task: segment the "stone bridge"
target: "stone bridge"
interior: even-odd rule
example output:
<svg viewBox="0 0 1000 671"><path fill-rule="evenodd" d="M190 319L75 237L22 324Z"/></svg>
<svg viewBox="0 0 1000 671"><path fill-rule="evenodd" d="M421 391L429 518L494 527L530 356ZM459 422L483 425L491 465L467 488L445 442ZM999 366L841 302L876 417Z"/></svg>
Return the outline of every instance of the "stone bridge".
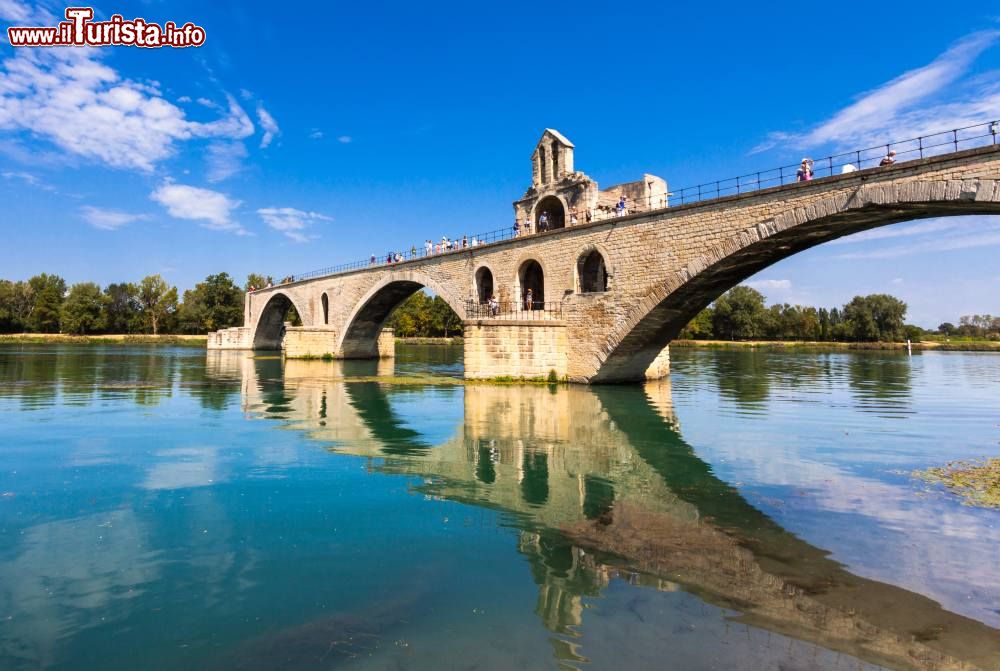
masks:
<svg viewBox="0 0 1000 671"><path fill-rule="evenodd" d="M572 144L553 131L546 131L534 154L534 183L515 205L517 218L535 229L517 238L275 286L246 295L244 326L210 334L210 349L283 349L288 357L372 358L392 355L392 336L382 328L395 306L425 286L444 299L465 322L465 377L485 378L503 375L537 377L551 374L576 382L624 382L661 377L669 371L668 344L693 316L730 288L772 264L818 244L872 228L927 217L1000 213L1000 146L988 146L668 208L666 182L655 176L602 191L585 174L572 171ZM605 209L612 190L649 207L601 220L590 213ZM303 324L292 328L283 322L293 305ZM494 294L503 308L495 315L481 305ZM537 230L544 211L551 230ZM529 288L534 310L523 310Z"/></svg>

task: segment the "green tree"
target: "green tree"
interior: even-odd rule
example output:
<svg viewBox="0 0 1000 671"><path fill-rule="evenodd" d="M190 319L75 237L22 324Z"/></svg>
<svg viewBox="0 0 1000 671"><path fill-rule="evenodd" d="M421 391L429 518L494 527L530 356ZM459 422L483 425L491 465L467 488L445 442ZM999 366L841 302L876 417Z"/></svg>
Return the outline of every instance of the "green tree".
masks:
<svg viewBox="0 0 1000 671"><path fill-rule="evenodd" d="M713 317L713 330L716 336L731 339L752 339L760 336L766 318L764 296L758 291L752 288L740 285L727 292L715 302Z"/></svg>
<svg viewBox="0 0 1000 671"><path fill-rule="evenodd" d="M937 329L940 334L948 336L953 335L956 331L955 325L949 322L945 322L940 324Z"/></svg>
<svg viewBox="0 0 1000 671"><path fill-rule="evenodd" d="M103 329L105 325L105 312L106 298L97 284L88 282L73 285L62 304L60 323L62 332L78 335L97 332Z"/></svg>
<svg viewBox="0 0 1000 671"><path fill-rule="evenodd" d="M713 309L710 307L699 312L680 332L679 337L685 339L711 339L713 336L713 329L712 325L713 317Z"/></svg>
<svg viewBox="0 0 1000 671"><path fill-rule="evenodd" d="M158 334L162 324L176 312L178 299L176 287L170 287L159 274L143 278L139 285L139 299L143 321L151 330L154 335Z"/></svg>
<svg viewBox="0 0 1000 671"><path fill-rule="evenodd" d="M183 302L178 311L178 317L182 329L199 333L221 329L241 324L243 320L244 292L235 284L226 272L210 275L193 289L184 292Z"/></svg>
<svg viewBox="0 0 1000 671"><path fill-rule="evenodd" d="M105 327L108 332L122 334L135 332L141 325L140 317L142 308L139 298L139 289L136 284L124 283L111 283L104 291L105 299Z"/></svg>
<svg viewBox="0 0 1000 671"><path fill-rule="evenodd" d="M884 294L873 294L866 296L855 296L843 309L843 317L846 324L846 331L850 338L859 341L895 341L902 337L906 308L906 304L897 298Z"/></svg>
<svg viewBox="0 0 1000 671"><path fill-rule="evenodd" d="M244 285L244 291L249 291L251 286L258 289L265 288L269 283L273 284L272 276L252 273L247 275L247 279Z"/></svg>
<svg viewBox="0 0 1000 671"><path fill-rule="evenodd" d="M60 276L42 273L29 279L28 283L34 298L34 302L26 321L31 330L44 333L54 333L59 332L60 326L61 307L66 291L66 283Z"/></svg>

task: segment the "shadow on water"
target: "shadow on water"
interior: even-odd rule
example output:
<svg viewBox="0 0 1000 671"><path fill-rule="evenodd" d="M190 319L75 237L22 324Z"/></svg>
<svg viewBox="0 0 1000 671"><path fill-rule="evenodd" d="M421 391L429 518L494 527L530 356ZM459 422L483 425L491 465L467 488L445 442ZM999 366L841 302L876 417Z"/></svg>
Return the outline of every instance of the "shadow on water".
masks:
<svg viewBox="0 0 1000 671"><path fill-rule="evenodd" d="M711 604L738 611L738 621L894 668L958 668L962 663L990 669L1000 662L1000 636L989 626L942 609L937 603L912 591L853 575L824 551L796 537L744 499L738 490L720 479L681 437L673 410L669 379L641 387L561 387L554 393L547 388L468 385L464 388L464 426L460 434L435 447L400 423L384 384L329 382L329 398L338 386L356 414L354 420L372 440L342 441L336 447L337 452L382 458L372 468L385 473L420 476L417 492L503 512L519 534L518 550L528 559L539 593L536 613L553 635L555 657L573 665L585 659L578 630L583 625L584 599L598 597L615 576L658 589L673 583ZM907 370L891 361L872 370L882 395L905 403L910 385ZM716 371L719 379L739 380L726 389L742 404L766 401L767 387L727 373L725 366ZM278 417L293 417L312 440L334 443L328 428L298 413L319 405L302 399ZM852 371L852 388L866 388L861 379L870 365L862 360ZM268 414L266 399L245 399L245 403ZM285 375L300 380L295 362L286 362ZM298 385L299 392L312 395L316 389Z"/></svg>

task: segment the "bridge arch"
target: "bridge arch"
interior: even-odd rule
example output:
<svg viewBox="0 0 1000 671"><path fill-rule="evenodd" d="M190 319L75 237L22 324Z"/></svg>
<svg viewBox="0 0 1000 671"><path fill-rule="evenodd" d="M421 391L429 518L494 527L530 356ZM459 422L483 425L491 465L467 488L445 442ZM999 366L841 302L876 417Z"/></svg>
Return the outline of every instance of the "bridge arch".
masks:
<svg viewBox="0 0 1000 671"><path fill-rule="evenodd" d="M646 369L666 346L694 316L726 291L765 268L802 251L835 239L874 228L929 217L1000 214L1000 181L974 179L970 180L915 181L902 184L863 184L850 194L829 196L805 208L791 209L756 224L721 242L650 290L606 339L598 356L599 366L591 381L600 382L641 379Z"/></svg>
<svg viewBox="0 0 1000 671"><path fill-rule="evenodd" d="M323 319L323 324L325 325L329 324L329 298L327 292L323 292L321 299Z"/></svg>
<svg viewBox="0 0 1000 671"><path fill-rule="evenodd" d="M278 291L271 294L260 311L253 330L253 349L272 350L281 349L282 341L284 334L284 320L290 308L294 307L299 316L304 319L307 313L303 311L302 307L294 301L290 294L282 291Z"/></svg>
<svg viewBox="0 0 1000 671"><path fill-rule="evenodd" d="M465 309L463 304L448 288L422 272L411 270L390 273L375 284L360 300L347 320L338 346L344 358L375 358L378 353L377 341L386 321L396 307L413 294L425 287L433 291L444 300L460 318L465 319Z"/></svg>
<svg viewBox="0 0 1000 671"><path fill-rule="evenodd" d="M532 304L543 304L539 309L544 308L546 277L552 278L542 261L530 254L520 259L516 267L513 282L514 286L513 299L518 302L520 310L526 307L527 294L530 288L532 294Z"/></svg>
<svg viewBox="0 0 1000 671"><path fill-rule="evenodd" d="M476 270L474 274L472 291L477 302L481 304L486 302L493 295L498 294L498 288L496 282L496 276L489 264L482 263Z"/></svg>

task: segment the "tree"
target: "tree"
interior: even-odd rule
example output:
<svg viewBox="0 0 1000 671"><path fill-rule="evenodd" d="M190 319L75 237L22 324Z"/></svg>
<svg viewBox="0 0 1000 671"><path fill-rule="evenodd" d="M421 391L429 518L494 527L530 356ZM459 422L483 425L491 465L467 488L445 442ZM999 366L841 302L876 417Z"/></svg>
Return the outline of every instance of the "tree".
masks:
<svg viewBox="0 0 1000 671"><path fill-rule="evenodd" d="M106 298L97 284L87 282L73 285L61 307L61 330L66 333L81 335L98 331L104 328Z"/></svg>
<svg viewBox="0 0 1000 671"><path fill-rule="evenodd" d="M713 309L710 307L699 312L682 330L679 335L680 338L689 339L709 339L713 337L712 321L713 317Z"/></svg>
<svg viewBox="0 0 1000 671"><path fill-rule="evenodd" d="M181 326L184 330L202 333L241 324L243 320L244 292L235 284L226 272L214 275L210 275L202 282L197 284L193 290L185 291L183 302L178 313Z"/></svg>
<svg viewBox="0 0 1000 671"><path fill-rule="evenodd" d="M760 336L766 318L764 296L758 291L752 288L740 285L732 289L716 300L713 315L713 329L716 337L723 337L731 339L750 339Z"/></svg>
<svg viewBox="0 0 1000 671"><path fill-rule="evenodd" d="M939 325L937 330L941 334L947 336L953 335L956 331L955 325L949 322L944 322Z"/></svg>
<svg viewBox="0 0 1000 671"><path fill-rule="evenodd" d="M856 341L890 341L899 340L902 336L904 322L906 311L906 304L897 298L883 294L874 294L866 296L855 296L842 310L848 336Z"/></svg>
<svg viewBox="0 0 1000 671"><path fill-rule="evenodd" d="M271 276L252 273L247 275L247 279L244 286L244 291L249 291L251 286L258 289L265 288L268 284L272 284L273 280Z"/></svg>
<svg viewBox="0 0 1000 671"><path fill-rule="evenodd" d="M34 298L33 305L26 321L31 330L44 333L59 333L61 307L66 291L66 283L60 276L42 273L29 279L28 283Z"/></svg>
<svg viewBox="0 0 1000 671"><path fill-rule="evenodd" d="M139 287L132 283L112 283L105 290L105 328L112 333L132 333L141 326L140 315L142 307L139 298Z"/></svg>
<svg viewBox="0 0 1000 671"><path fill-rule="evenodd" d="M158 335L161 324L177 310L177 289L168 285L159 274L143 278L139 286L139 300L141 307L143 320L149 327L154 335Z"/></svg>

